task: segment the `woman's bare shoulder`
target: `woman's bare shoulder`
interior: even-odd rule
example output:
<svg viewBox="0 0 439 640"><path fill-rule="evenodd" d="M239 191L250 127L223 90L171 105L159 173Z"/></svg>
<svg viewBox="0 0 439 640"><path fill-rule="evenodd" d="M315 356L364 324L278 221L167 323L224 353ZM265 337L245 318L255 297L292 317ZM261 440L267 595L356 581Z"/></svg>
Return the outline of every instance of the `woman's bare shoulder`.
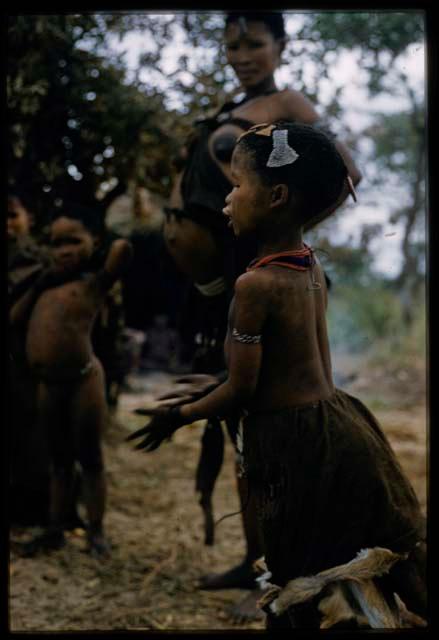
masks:
<svg viewBox="0 0 439 640"><path fill-rule="evenodd" d="M312 102L302 93L293 89L288 88L278 93L278 98L279 104L282 110L282 117L289 120L293 120L304 123L312 123L319 119L319 116Z"/></svg>

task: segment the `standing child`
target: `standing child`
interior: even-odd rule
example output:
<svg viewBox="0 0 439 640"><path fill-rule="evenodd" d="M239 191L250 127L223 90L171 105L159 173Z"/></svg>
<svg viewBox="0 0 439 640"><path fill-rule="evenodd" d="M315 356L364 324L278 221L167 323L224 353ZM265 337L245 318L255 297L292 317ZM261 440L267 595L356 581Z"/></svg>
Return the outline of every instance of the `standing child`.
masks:
<svg viewBox="0 0 439 640"><path fill-rule="evenodd" d="M27 325L26 346L27 359L38 383L38 415L47 433L51 463L51 491L50 526L44 534L33 539L24 550L29 555L41 550L61 547L65 543L63 531L73 483L75 461L80 462L83 474L84 499L88 518L88 540L91 553L104 556L110 550L103 528L106 494L106 486L101 445L101 436L107 417L104 374L101 364L94 354L91 343L91 333L94 321L109 289L125 269L131 257L131 246L126 240L115 240L110 247L103 269L91 273L91 261L97 247L101 222L95 212L73 204L62 208L53 218L50 229L50 242L54 266L42 274L37 281L12 307L10 317L12 325Z"/></svg>
<svg viewBox="0 0 439 640"><path fill-rule="evenodd" d="M154 450L179 427L199 419L225 415L240 408L243 418L243 458L250 489L256 498L266 563L272 582L280 589L300 577L309 577L353 560L364 562L360 552L368 548L373 559L383 553L395 564L387 577L390 582L380 585L389 596L390 607L396 607L392 592L396 592L414 613L425 616L425 586L422 572L424 524L418 501L377 421L360 401L334 387L325 317L327 299L324 275L310 248L302 243L302 228L335 202L347 184L352 188L343 159L327 136L308 125L280 123L255 126L239 138L232 157L233 191L227 196L225 211L237 236L255 237L259 245L257 257L236 281L225 347L229 378L203 398L183 404L152 409L152 422L129 438L145 436L136 448ZM314 600L289 607L279 617L268 611L269 627L319 627L322 623L317 607L324 590ZM353 598L349 597L342 608L344 612ZM381 564L376 576L384 571Z"/></svg>

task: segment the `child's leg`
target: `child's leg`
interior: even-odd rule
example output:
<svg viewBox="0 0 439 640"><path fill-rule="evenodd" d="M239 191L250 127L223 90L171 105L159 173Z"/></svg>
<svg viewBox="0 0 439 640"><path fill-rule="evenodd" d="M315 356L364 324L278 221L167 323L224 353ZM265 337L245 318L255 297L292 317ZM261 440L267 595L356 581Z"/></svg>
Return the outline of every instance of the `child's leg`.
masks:
<svg viewBox="0 0 439 640"><path fill-rule="evenodd" d="M50 516L50 529L63 531L68 522L74 487L74 468L72 459L71 464L66 464L54 466L51 473L51 482L50 489L51 493Z"/></svg>
<svg viewBox="0 0 439 640"><path fill-rule="evenodd" d="M71 511L74 473L74 445L70 429L69 408L70 389L60 385L49 385L40 381L37 392L37 405L39 425L39 432L47 437L50 460L50 506L49 525L44 534L37 536L28 543L24 551L26 555L32 555L41 550L59 549L65 543L64 534L64 526L67 521Z"/></svg>
<svg viewBox="0 0 439 640"><path fill-rule="evenodd" d="M74 444L69 413L70 388L66 385L48 385L41 382L39 390L40 416L44 420L47 430L51 463L50 477L50 530L54 533L62 534L70 515L74 489Z"/></svg>
<svg viewBox="0 0 439 640"><path fill-rule="evenodd" d="M102 367L97 359L94 362L94 368L78 387L75 394L73 415L76 438L76 456L81 465L83 473L83 480L84 498L88 519L88 536L91 552L99 554L108 553L109 547L104 535L103 522L106 504L106 483L101 441L102 434L105 427L108 410L105 395L105 381Z"/></svg>

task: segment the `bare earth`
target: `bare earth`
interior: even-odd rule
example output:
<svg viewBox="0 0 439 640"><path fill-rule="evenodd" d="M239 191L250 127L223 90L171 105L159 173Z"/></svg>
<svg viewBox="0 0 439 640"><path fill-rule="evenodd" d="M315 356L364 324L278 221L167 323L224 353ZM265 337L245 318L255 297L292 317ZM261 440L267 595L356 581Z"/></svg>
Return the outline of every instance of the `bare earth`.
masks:
<svg viewBox="0 0 439 640"><path fill-rule="evenodd" d="M108 429L105 444L109 496L106 523L113 547L112 558L104 563L93 559L84 552L85 542L80 530L70 533L66 547L47 556L25 559L11 553L9 569L9 629L13 632L50 632L101 630L192 630L264 629L263 620L235 626L226 610L249 592L237 590L207 592L196 589L197 579L205 573L227 569L242 559L244 551L240 515L226 519L217 528L215 546L203 546L202 516L193 487L202 423L178 431L171 442L152 454L137 453L123 440L129 433L144 424L145 419L131 414L134 408L149 405L157 394L169 387L170 375L156 373L145 378L134 379L140 390L122 395L118 412ZM349 369L358 370L358 363L342 364L346 383L340 385L366 402L379 419L416 491L425 510L426 506L426 465L427 423L425 403L425 372L421 365L408 372L368 371L367 376L349 376ZM225 461L214 495L216 518L239 510L235 486L232 446L227 442ZM33 531L11 530L11 539L23 539Z"/></svg>

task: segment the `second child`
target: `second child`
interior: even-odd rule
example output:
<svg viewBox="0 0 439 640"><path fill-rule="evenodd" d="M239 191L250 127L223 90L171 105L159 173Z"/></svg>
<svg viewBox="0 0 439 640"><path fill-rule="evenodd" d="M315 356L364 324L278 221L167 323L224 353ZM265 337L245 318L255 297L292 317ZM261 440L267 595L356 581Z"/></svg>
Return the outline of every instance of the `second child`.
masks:
<svg viewBox="0 0 439 640"><path fill-rule="evenodd" d="M64 528L73 487L75 463L79 463L82 469L84 498L88 521L87 526L88 543L91 553L101 556L109 553L109 544L105 535L103 523L106 499L106 483L101 438L107 418L107 404L105 394L105 380L102 365L93 352L91 334L95 319L108 291L125 270L131 258L131 245L124 239L116 239L110 247L103 267L97 271L92 270L92 261L99 244L101 222L97 213L76 204L70 204L57 211L52 220L50 228L50 241L53 266L44 272L35 283L13 306L10 313L11 325L26 326L26 353L29 365L38 384L37 406L38 418L47 434L51 464L50 511L50 527L27 544L22 552L29 556L39 551L60 548L65 543Z"/></svg>

